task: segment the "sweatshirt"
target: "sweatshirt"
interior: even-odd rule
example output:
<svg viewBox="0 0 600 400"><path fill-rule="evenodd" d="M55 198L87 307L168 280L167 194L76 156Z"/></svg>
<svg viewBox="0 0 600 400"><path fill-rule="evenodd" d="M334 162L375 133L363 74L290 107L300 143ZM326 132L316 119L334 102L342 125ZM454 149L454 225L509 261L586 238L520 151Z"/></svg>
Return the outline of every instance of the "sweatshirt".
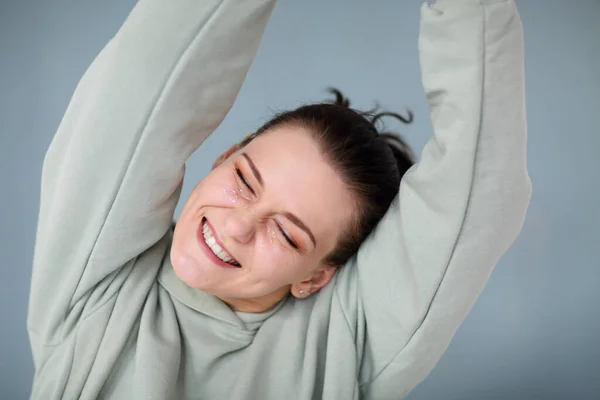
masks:
<svg viewBox="0 0 600 400"><path fill-rule="evenodd" d="M236 313L216 297L185 285L174 273L169 257L174 211L180 195L186 160L216 128L232 105L254 57L275 1L271 0L140 0L116 35L96 57L77 86L43 163L40 209L28 317L28 327L35 368L31 399L258 399L400 399L431 371L480 293L493 268L520 231L530 196L530 182L527 171L522 26L513 0L444 0L422 6L418 45L423 85L431 113L433 137L426 145L418 163L403 177L396 200L354 257L336 272L330 284L304 300L289 296L265 313Z"/></svg>

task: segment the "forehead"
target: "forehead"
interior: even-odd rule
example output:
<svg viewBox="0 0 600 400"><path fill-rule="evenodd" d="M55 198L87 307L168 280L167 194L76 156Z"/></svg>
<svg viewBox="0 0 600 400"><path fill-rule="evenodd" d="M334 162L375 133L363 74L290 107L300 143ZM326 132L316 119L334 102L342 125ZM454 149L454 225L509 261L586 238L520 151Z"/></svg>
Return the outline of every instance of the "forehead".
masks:
<svg viewBox="0 0 600 400"><path fill-rule="evenodd" d="M349 191L339 175L324 158L318 143L303 128L293 127L279 127L254 139L244 150L252 159L263 178L266 196L273 201L284 212L292 212L308 226L317 238L318 242L328 243L332 246L336 243L340 233L345 229L353 213L353 202Z"/></svg>

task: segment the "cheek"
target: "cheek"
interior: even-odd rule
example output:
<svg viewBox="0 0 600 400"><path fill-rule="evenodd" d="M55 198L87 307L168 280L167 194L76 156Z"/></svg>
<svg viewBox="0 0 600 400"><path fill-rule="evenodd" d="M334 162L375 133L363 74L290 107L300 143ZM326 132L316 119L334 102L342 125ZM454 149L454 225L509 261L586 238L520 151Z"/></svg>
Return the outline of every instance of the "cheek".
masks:
<svg viewBox="0 0 600 400"><path fill-rule="evenodd" d="M304 278L307 270L307 260L299 254L284 247L277 235L272 229L267 229L261 236L256 239L253 263L253 275L258 279L272 282L275 284L281 285L294 283Z"/></svg>
<svg viewBox="0 0 600 400"><path fill-rule="evenodd" d="M233 185L227 185L221 188L223 200L232 205L237 205L242 203L247 200L244 196L242 190L238 188Z"/></svg>
<svg viewBox="0 0 600 400"><path fill-rule="evenodd" d="M270 247L274 248L278 251L282 251L281 245L278 239L276 230L272 227L268 225L266 232L266 234L264 238L259 244L260 246L265 247Z"/></svg>
<svg viewBox="0 0 600 400"><path fill-rule="evenodd" d="M290 258L278 242L276 237L268 230L256 237L254 263L256 271L262 275L266 275L279 274L289 269L287 267L290 263Z"/></svg>
<svg viewBox="0 0 600 400"><path fill-rule="evenodd" d="M198 183L186 201L184 209L189 208L196 208L204 206L219 206L224 207L231 206L235 206L243 203L244 199L242 191L238 188L233 179L227 174L222 173L219 169L213 171Z"/></svg>

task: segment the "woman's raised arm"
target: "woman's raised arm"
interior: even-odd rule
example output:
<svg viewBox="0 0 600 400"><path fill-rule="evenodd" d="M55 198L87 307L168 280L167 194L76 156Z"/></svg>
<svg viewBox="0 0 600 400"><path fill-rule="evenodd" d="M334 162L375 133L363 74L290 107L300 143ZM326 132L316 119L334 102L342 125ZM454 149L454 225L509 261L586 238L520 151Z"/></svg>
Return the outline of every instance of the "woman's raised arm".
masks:
<svg viewBox="0 0 600 400"><path fill-rule="evenodd" d="M28 324L34 342L51 343L61 340L82 317L94 311L116 292L128 273L123 267L163 238L171 224L183 177L185 161L217 126L230 109L254 57L275 0L140 0L116 35L96 58L79 83L45 159L42 178L41 203L35 252Z"/></svg>
<svg viewBox="0 0 600 400"><path fill-rule="evenodd" d="M509 0L442 0L433 5L424 4L422 8L419 47L423 84L430 109L435 134L425 147L419 163L406 174L401 184L398 197L375 231L362 246L354 264L341 270L343 275L354 275L353 280L338 280L338 293L349 314L357 315L356 336L357 346L362 350L361 389L366 398L397 399L409 391L429 373L439 359L484 286L494 266L519 233L530 197L530 184L526 164L526 119L525 114L523 40L521 22L514 2Z"/></svg>

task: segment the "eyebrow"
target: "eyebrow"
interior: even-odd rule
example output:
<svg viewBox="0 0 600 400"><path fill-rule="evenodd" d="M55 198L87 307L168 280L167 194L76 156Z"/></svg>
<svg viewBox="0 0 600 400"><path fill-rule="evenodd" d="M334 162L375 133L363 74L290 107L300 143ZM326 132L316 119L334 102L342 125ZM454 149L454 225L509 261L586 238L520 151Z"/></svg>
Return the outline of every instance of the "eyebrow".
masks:
<svg viewBox="0 0 600 400"><path fill-rule="evenodd" d="M286 211L283 215L292 222L296 225L308 235L314 247L317 247L316 240L313 234L309 228L294 214ZM249 165L251 170L261 187L264 188L264 182L260 173L256 166L250 157L245 152L241 154L246 160Z"/></svg>
<svg viewBox="0 0 600 400"><path fill-rule="evenodd" d="M264 185L264 181L263 183L262 177L260 173L251 159L245 152L241 154L247 161L256 179L262 188Z"/></svg>

